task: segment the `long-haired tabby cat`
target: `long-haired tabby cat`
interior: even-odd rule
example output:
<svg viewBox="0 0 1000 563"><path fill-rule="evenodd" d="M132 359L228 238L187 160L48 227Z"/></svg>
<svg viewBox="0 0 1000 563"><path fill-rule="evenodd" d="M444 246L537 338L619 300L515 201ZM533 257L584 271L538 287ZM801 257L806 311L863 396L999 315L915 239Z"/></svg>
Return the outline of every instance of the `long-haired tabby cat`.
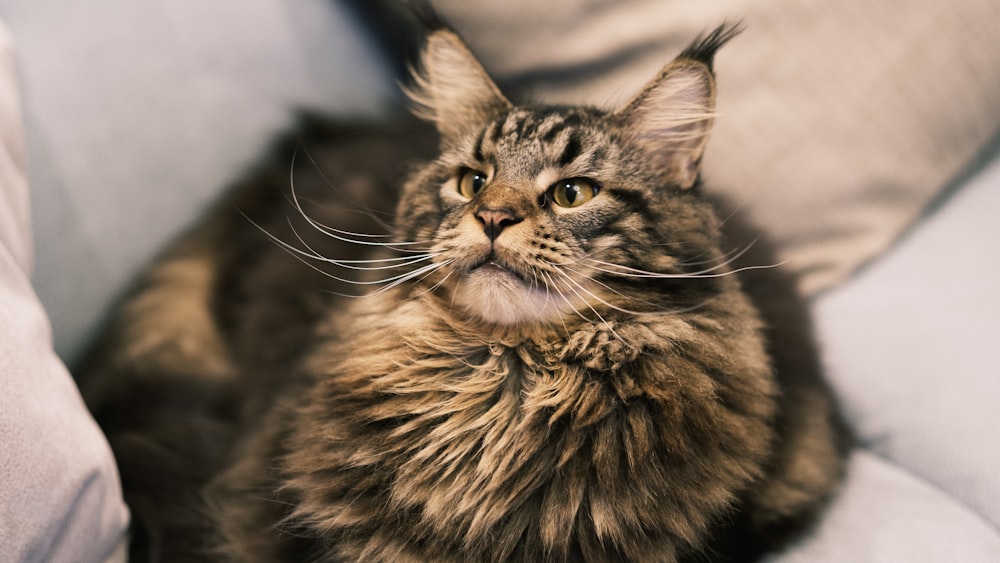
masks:
<svg viewBox="0 0 1000 563"><path fill-rule="evenodd" d="M429 34L409 93L428 128L407 121L394 128L312 126L280 152L277 165L257 171L154 265L121 310L82 374L86 394L116 453L134 518L133 558L160 561L715 561L751 559L807 525L834 491L841 475L844 444L833 401L819 374L807 316L759 236L744 234L736 217L721 222L700 188L699 166L714 116L714 52L736 33L726 25L698 39L617 110L514 104L504 96L456 34L444 28ZM359 285L373 289L359 299L345 297ZM394 221L385 211L397 202Z"/></svg>

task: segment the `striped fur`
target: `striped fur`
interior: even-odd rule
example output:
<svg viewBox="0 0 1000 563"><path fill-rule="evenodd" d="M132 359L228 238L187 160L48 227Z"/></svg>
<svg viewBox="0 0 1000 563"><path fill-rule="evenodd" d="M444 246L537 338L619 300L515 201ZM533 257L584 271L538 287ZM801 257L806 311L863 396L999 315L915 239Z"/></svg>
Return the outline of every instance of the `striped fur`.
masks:
<svg viewBox="0 0 1000 563"><path fill-rule="evenodd" d="M430 36L412 92L420 116L434 124L441 149L401 180L406 154L428 147L427 137L392 134L369 141L339 132L330 152L302 170L286 206L237 195L250 222L215 217L171 253L124 309L90 371L93 406L108 431L126 476L126 492L143 526L144 550L166 560L289 561L717 561L753 559L812 521L841 478L844 443L833 399L820 377L808 323L789 280L775 269L752 234L733 253L724 238L740 221L721 222L699 188L698 167L714 113L712 57L735 31L723 27L695 42L620 110L516 105L506 100L458 37L446 29ZM351 304L321 288L349 289L345 276L367 266L376 290ZM371 237L379 212L400 181L393 238ZM157 382L190 398L210 389L212 400L156 404L157 392L131 396L125 389L154 390ZM222 428L212 457L193 453L199 428ZM156 342L210 335L207 346L142 348L159 325ZM368 215L348 212L330 182L373 209ZM174 300L199 309L186 329L166 304ZM197 276L162 276L182 263L198 264ZM202 463L196 475L178 476L186 463ZM171 463L142 463L152 451ZM367 145L370 167L355 155ZM254 224L278 241L267 245Z"/></svg>

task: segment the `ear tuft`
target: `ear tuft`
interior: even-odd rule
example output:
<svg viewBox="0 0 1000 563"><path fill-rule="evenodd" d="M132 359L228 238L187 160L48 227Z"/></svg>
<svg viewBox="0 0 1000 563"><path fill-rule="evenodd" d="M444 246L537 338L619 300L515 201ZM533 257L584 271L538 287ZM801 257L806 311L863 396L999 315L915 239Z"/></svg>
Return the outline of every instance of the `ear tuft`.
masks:
<svg viewBox="0 0 1000 563"><path fill-rule="evenodd" d="M656 168L662 171L665 181L685 189L694 186L698 179L701 159L715 115L715 82L712 67L716 51L741 31L741 26L724 24L705 36L698 38L641 90L637 96L617 113L623 117L634 142L643 150Z"/></svg>
<svg viewBox="0 0 1000 563"><path fill-rule="evenodd" d="M413 104L413 112L416 116L434 122L445 141L451 140L495 113L511 108L510 104L462 40L452 31L443 28L429 35L421 55L418 69L411 69L412 83L404 89Z"/></svg>
<svg viewBox="0 0 1000 563"><path fill-rule="evenodd" d="M677 59L688 59L702 63L711 71L713 67L714 57L717 51L730 40L743 32L745 26L740 22L725 22L706 35L699 36L679 55Z"/></svg>

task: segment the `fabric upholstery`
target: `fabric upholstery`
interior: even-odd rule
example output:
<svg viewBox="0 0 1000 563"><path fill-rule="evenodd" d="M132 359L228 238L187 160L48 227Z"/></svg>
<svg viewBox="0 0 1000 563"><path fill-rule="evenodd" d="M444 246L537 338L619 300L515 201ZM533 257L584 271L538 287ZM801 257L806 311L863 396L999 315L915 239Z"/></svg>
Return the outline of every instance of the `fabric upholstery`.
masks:
<svg viewBox="0 0 1000 563"><path fill-rule="evenodd" d="M111 452L101 432L88 413L70 375L53 350L49 323L29 281L32 263L28 188L18 88L12 61L10 35L0 21L0 560L16 562L57 562L73 563L124 560L118 548L123 543L128 516L119 488L117 472Z"/></svg>
<svg viewBox="0 0 1000 563"><path fill-rule="evenodd" d="M938 209L927 217L895 247L847 283L819 299L815 309L830 377L834 380L849 417L863 443L874 452L899 465L960 502L996 530L1000 530L1000 441L996 436L1000 409L1000 347L996 346L1000 328L1000 270L995 259L1000 230L996 215L1000 207L1000 154Z"/></svg>

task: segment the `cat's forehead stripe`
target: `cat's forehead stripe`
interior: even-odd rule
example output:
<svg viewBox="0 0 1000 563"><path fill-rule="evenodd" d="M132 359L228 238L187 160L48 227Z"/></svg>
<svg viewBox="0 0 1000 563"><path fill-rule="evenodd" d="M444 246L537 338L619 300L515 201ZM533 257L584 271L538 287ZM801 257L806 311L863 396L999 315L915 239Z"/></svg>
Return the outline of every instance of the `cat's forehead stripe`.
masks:
<svg viewBox="0 0 1000 563"><path fill-rule="evenodd" d="M531 118L531 113L524 111L513 111L508 114L504 124L501 130L504 135L509 136L513 135L516 138L523 137L524 128L527 121Z"/></svg>
<svg viewBox="0 0 1000 563"><path fill-rule="evenodd" d="M502 124L504 120L503 118L499 118L490 125L490 131L489 138L491 143L498 143L503 132Z"/></svg>
<svg viewBox="0 0 1000 563"><path fill-rule="evenodd" d="M474 146L473 155L476 160L481 163L485 163L485 157L483 151L483 146L484 138L487 132L487 129L483 129L478 136Z"/></svg>
<svg viewBox="0 0 1000 563"><path fill-rule="evenodd" d="M538 131L540 137L543 142L550 142L554 140L556 136L568 126L567 120L563 116L557 115L550 115L545 118L539 128Z"/></svg>
<svg viewBox="0 0 1000 563"><path fill-rule="evenodd" d="M494 144L498 143L505 137L509 137L513 141L524 139L530 137L536 137L545 142L551 142L568 127L580 124L578 116L547 112L541 113L528 110L514 110L494 120L484 131L484 135Z"/></svg>
<svg viewBox="0 0 1000 563"><path fill-rule="evenodd" d="M600 167L608 155L605 139L601 132L586 126L586 116L576 112L555 108L536 109L518 108L497 117L483 127L471 145L471 155L477 162L485 164L499 157L498 151L503 152L525 143L531 143L530 147L526 146L538 159L532 163L523 160L521 164L535 169L531 174L538 172L544 166L554 166L566 169L577 169L573 174L585 174L595 167Z"/></svg>
<svg viewBox="0 0 1000 563"><path fill-rule="evenodd" d="M574 132L570 132L558 160L558 165L564 167L570 165L581 154L582 146L579 135Z"/></svg>

